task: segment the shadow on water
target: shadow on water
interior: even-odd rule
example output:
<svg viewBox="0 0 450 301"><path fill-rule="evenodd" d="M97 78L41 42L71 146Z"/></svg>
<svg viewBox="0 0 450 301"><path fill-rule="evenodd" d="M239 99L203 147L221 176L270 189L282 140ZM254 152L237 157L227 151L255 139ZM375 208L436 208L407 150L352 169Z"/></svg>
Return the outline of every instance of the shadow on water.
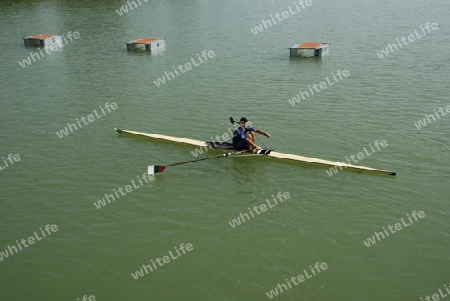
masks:
<svg viewBox="0 0 450 301"><path fill-rule="evenodd" d="M229 165L228 170L232 175L234 179L233 188L236 194L241 195L244 203L254 203L259 200L255 197L260 193L259 188L259 178L264 176L258 173L258 168L257 166L261 164L261 157L257 156L253 157L245 156L247 157L235 157L229 158Z"/></svg>
<svg viewBox="0 0 450 301"><path fill-rule="evenodd" d="M290 57L288 54L290 64L295 64L314 65L318 65L323 63L327 56L321 57L299 57L301 56L294 57Z"/></svg>

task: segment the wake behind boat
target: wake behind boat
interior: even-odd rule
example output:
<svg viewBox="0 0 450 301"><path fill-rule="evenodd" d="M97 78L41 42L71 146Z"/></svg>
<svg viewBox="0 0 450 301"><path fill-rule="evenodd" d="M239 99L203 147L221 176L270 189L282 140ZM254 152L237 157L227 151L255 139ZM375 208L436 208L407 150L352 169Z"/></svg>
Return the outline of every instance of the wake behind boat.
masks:
<svg viewBox="0 0 450 301"><path fill-rule="evenodd" d="M167 165L168 166L177 165L192 162L215 158L224 157L235 155L262 155L275 158L320 165L329 166L335 166L344 169L348 169L358 171L363 171L394 176L397 174L391 171L349 164L341 162L336 162L315 158L301 156L297 155L281 153L266 149L262 149L259 153L251 153L248 151L236 151L211 157L207 157L198 159L175 163ZM147 133L128 130L123 130L116 128L114 129L120 134L124 133L127 134L140 136L185 144L193 146L222 150L233 150L232 144L227 142L216 143L214 142L208 142L186 138L182 138L164 135Z"/></svg>

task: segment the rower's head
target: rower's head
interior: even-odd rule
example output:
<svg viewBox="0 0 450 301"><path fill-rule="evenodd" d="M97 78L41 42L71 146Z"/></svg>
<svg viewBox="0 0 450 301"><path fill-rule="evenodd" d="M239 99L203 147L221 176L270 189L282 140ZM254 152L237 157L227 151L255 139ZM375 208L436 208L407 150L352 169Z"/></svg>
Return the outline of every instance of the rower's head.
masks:
<svg viewBox="0 0 450 301"><path fill-rule="evenodd" d="M239 124L241 125L239 126L246 127L247 127L248 123L248 120L244 117L243 116L240 120Z"/></svg>

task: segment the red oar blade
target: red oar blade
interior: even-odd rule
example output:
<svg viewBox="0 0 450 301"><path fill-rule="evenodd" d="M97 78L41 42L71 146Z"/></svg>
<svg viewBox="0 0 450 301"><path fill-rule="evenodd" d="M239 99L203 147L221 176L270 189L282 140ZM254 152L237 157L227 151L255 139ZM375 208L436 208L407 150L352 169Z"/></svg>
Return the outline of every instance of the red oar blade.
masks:
<svg viewBox="0 0 450 301"><path fill-rule="evenodd" d="M148 167L148 175L152 175L154 174L161 173L165 170L167 166L165 165L151 165L149 166Z"/></svg>

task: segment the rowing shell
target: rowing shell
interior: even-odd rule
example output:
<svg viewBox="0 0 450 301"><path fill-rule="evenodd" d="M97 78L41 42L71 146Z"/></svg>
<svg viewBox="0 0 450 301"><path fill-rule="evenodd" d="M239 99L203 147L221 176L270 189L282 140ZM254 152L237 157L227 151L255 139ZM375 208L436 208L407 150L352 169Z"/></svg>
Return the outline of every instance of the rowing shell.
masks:
<svg viewBox="0 0 450 301"><path fill-rule="evenodd" d="M366 171L378 173L395 176L397 174L391 171L372 168L368 167L349 164L341 162L336 162L315 158L306 157L297 155L281 153L272 151L264 155L275 158L290 160L299 162L323 165L328 166L336 166L341 169L348 169L360 171ZM185 138L180 138L171 136L133 131L127 130L123 130L115 128L118 133L124 133L157 139L181 143L193 146L210 148L219 149L232 149L231 144L226 142L222 143L205 142L203 141Z"/></svg>

